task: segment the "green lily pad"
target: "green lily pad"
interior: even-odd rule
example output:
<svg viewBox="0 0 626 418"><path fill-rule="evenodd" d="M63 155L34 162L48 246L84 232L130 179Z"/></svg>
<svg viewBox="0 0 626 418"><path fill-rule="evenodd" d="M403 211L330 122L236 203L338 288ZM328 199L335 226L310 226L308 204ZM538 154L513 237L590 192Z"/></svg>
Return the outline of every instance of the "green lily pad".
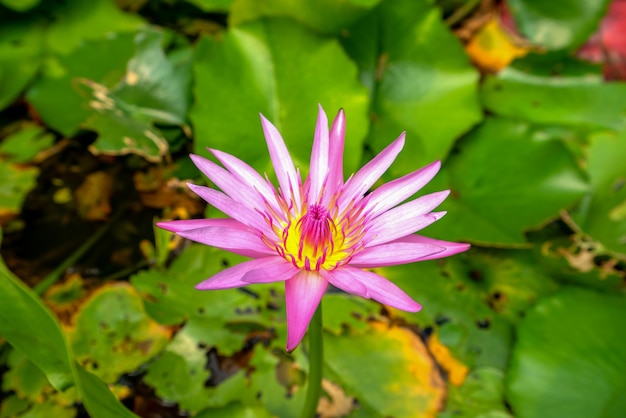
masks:
<svg viewBox="0 0 626 418"><path fill-rule="evenodd" d="M41 64L43 53L44 31L43 25L36 22L25 19L20 21L4 22L0 25L0 110L12 103L36 74Z"/></svg>
<svg viewBox="0 0 626 418"><path fill-rule="evenodd" d="M146 26L145 22L139 15L126 13L117 8L113 0L95 0L87 2L79 0L70 0L58 3L52 12L55 18L54 23L46 32L46 42L51 51L59 54L66 55L79 48L84 41L92 40L105 39L113 33L134 32ZM97 63L106 62L98 58Z"/></svg>
<svg viewBox="0 0 626 418"><path fill-rule="evenodd" d="M396 176L412 171L437 159L444 159L457 137L483 118L477 95L478 72L471 65L460 43L442 21L440 11L423 1L401 0L384 1L342 35L341 41L348 54L358 63L361 81L369 88L372 101L370 106L371 118L367 141L374 152L380 151L403 132L408 132L405 148L391 168L390 173Z"/></svg>
<svg viewBox="0 0 626 418"><path fill-rule="evenodd" d="M21 351L45 373L50 383L58 390L63 390L74 384L86 408L90 415L105 418L136 418L136 416L118 402L105 384L94 375L86 371L75 362L74 355L65 335L58 321L33 291L11 274L0 257L0 334L16 349ZM37 329L38 333L33 333L32 329Z"/></svg>
<svg viewBox="0 0 626 418"><path fill-rule="evenodd" d="M488 367L481 367L470 372L462 386L458 387L450 386L445 411L439 414L437 418L462 418L466 417L481 418L514 418L507 410L504 401L505 373L500 369Z"/></svg>
<svg viewBox="0 0 626 418"><path fill-rule="evenodd" d="M8 8L19 12L23 12L31 9L39 4L41 0L1 0L0 3Z"/></svg>
<svg viewBox="0 0 626 418"><path fill-rule="evenodd" d="M169 339L170 331L154 322L146 313L140 295L129 285L121 283L102 287L85 302L74 318L74 326L68 333L78 361L104 381L112 384L123 374L134 370L161 351Z"/></svg>
<svg viewBox="0 0 626 418"><path fill-rule="evenodd" d="M0 159L4 159L16 163L25 163L31 161L39 152L48 148L54 143L54 136L46 131L40 126L32 124L25 124L20 130L3 139L0 143Z"/></svg>
<svg viewBox="0 0 626 418"><path fill-rule="evenodd" d="M245 22L256 20L262 17L288 17L310 28L326 34L337 34L344 30L378 4L382 0L308 0L296 2L288 0L283 0L268 2L260 2L252 0L237 0L232 3L230 18L230 24L239 25Z"/></svg>
<svg viewBox="0 0 626 418"><path fill-rule="evenodd" d="M220 409L210 409L196 415L196 418L271 418L274 416L266 409L259 406L252 407L250 406L246 406L236 403L232 403L225 407Z"/></svg>
<svg viewBox="0 0 626 418"><path fill-rule="evenodd" d="M547 2L540 0L508 0L507 3L521 32L531 41L549 49L563 49L574 50L587 40L596 29L601 19L606 12L610 0L589 1L583 0L562 0L558 2Z"/></svg>
<svg viewBox="0 0 626 418"><path fill-rule="evenodd" d="M564 144L549 130L510 120L490 118L460 141L457 152L447 160L444 173L440 173L433 187L440 189L451 189L451 195L439 208L449 212L446 217L425 230L425 234L456 240L469 240L476 243L518 246L525 245L524 231L538 227L550 220L558 217L560 211L573 205L589 190L586 177Z"/></svg>
<svg viewBox="0 0 626 418"><path fill-rule="evenodd" d="M519 119L538 124L557 124L577 127L606 128L620 131L626 129L626 85L622 83L603 83L598 77L579 76L552 77L535 75L512 68L507 68L495 76L488 76L481 88L481 98L486 109L498 115Z"/></svg>
<svg viewBox="0 0 626 418"><path fill-rule="evenodd" d="M0 182L0 217L8 215L12 215L20 212L22 204L27 194L35 187L37 177L39 174L39 169L35 167L30 167L20 166L0 161L0 178L7 180Z"/></svg>
<svg viewBox="0 0 626 418"><path fill-rule="evenodd" d="M232 4L234 0L186 0L187 2L192 4L206 12L225 12L229 11Z"/></svg>
<svg viewBox="0 0 626 418"><path fill-rule="evenodd" d="M626 159L626 131L619 134L603 133L597 134L591 137L588 153L588 170L591 180L592 190L584 200L574 215L574 219L583 231L599 241L609 250L621 254L622 259L626 257L626 167L624 163Z"/></svg>
<svg viewBox="0 0 626 418"><path fill-rule="evenodd" d="M540 296L554 292L558 288L553 280L537 267L533 253L529 251L495 250L487 251L474 249L467 253L440 261L429 261L401 266L381 268L379 273L396 284L422 305L423 309L417 313L396 312L408 321L417 323L422 329L435 329L439 339L462 363L472 367L488 366L504 370L507 366L512 340L513 327Z"/></svg>
<svg viewBox="0 0 626 418"><path fill-rule="evenodd" d="M205 147L217 148L233 154L252 165L261 172L272 172L259 118L259 111L279 129L291 153L303 171L308 165L315 126L318 103L322 104L331 120L340 108L345 108L347 123L345 168L350 172L355 170L360 160L363 139L367 129L367 92L357 80L357 69L335 40L318 36L291 21L267 19L231 28L218 39L203 38L196 47L196 58L194 62L195 86L194 91L195 103L190 115L195 131L194 149L201 154L206 154Z"/></svg>
<svg viewBox="0 0 626 418"><path fill-rule="evenodd" d="M105 39L87 41L68 55L50 58L44 63L43 74L28 90L26 97L46 124L66 136L74 135L83 121L94 112L85 104L85 97L81 95L78 89L77 79L87 79L111 89L121 80L125 73L127 63L135 53L133 41L135 34L112 34ZM59 107L72 110L60 112ZM98 61L98 65L92 64Z"/></svg>
<svg viewBox="0 0 626 418"><path fill-rule="evenodd" d="M2 390L5 392L13 391L18 397L29 400L31 402L40 402L42 397L44 388L49 386L48 380L43 372L33 363L28 358L23 352L17 350L12 350L9 354L7 364L9 369L2 377Z"/></svg>
<svg viewBox="0 0 626 418"><path fill-rule="evenodd" d="M508 398L516 417L524 418L554 418L558 417L583 418L621 418L626 408L626 399L623 395L626 385L626 336L623 322L626 317L626 299L622 296L607 295L575 288L568 288L557 294L541 301L528 314L518 329L518 342L513 353L508 384Z"/></svg>

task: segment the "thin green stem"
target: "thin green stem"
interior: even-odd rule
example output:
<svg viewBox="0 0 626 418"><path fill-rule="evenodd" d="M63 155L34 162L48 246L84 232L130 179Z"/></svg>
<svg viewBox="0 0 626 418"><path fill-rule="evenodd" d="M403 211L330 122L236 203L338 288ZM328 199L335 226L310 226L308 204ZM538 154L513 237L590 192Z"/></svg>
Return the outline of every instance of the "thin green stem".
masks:
<svg viewBox="0 0 626 418"><path fill-rule="evenodd" d="M315 418L317 407L321 393L321 388L323 373L323 339L322 312L321 301L312 319L308 329L309 347L309 369L307 391L304 405L301 416L303 418Z"/></svg>

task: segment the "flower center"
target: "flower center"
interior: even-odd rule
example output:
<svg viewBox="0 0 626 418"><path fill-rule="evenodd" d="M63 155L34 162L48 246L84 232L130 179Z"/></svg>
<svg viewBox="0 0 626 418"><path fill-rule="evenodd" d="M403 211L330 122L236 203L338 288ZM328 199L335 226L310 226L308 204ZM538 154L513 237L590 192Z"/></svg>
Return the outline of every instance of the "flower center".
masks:
<svg viewBox="0 0 626 418"><path fill-rule="evenodd" d="M334 228L334 223L327 210L320 205L312 205L308 210L300 219L297 223L300 234L300 253L305 246L312 247L314 254L328 246L332 246L332 234L331 227Z"/></svg>
<svg viewBox="0 0 626 418"><path fill-rule="evenodd" d="M292 218L284 225L280 235L280 241L275 247L278 253L291 262L295 267L311 271L319 271L320 269L331 270L346 262L350 254L345 247L346 240L344 231L336 226L336 223L329 211L323 206L315 204L310 206L298 217Z"/></svg>

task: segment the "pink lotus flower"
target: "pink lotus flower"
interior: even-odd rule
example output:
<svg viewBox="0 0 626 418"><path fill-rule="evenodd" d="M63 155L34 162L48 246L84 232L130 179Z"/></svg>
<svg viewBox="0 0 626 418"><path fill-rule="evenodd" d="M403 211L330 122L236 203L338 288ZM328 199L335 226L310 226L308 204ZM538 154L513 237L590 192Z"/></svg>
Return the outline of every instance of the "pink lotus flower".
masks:
<svg viewBox="0 0 626 418"><path fill-rule="evenodd" d="M329 133L327 117L320 105L310 164L310 172L304 184L277 129L261 115L261 119L271 159L280 186L278 190L267 180L242 161L231 155L217 150L209 150L224 167L202 157L190 155L196 166L221 190L189 184L190 188L207 202L230 217L230 219L204 219L161 222L157 225L190 240L252 258L247 261L223 271L197 285L198 290L226 289L258 283L285 281L286 312L288 327L287 350L291 351L300 343L329 283L346 292L374 300L398 309L413 312L419 311L422 307L398 287L380 275L364 269L402 264L444 257L468 250L469 244L442 241L413 234L442 217L445 212L431 212L448 196L449 191L436 192L399 205L414 194L432 179L441 166L438 161L379 187L366 194L389 167L403 147L405 139L404 133L344 183L342 164L345 128L345 113L340 110Z"/></svg>

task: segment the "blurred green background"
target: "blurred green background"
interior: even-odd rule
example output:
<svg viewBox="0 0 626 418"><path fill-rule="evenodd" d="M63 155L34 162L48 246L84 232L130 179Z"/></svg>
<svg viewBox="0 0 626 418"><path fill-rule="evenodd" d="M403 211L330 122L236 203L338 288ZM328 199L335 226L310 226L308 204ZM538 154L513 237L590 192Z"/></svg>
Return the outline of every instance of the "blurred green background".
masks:
<svg viewBox="0 0 626 418"><path fill-rule="evenodd" d="M626 416L626 83L626 0L507 0L0 0L0 375L0 417L297 417L302 404L307 370L307 343L287 355L283 289L277 285L258 285L245 290L198 292L192 286L242 258L183 241L153 227L154 220L199 217L212 210L187 191L185 181L205 182L187 157L192 152L207 156L206 146L232 153L262 172L272 173L259 119L260 112L277 126L301 170L306 173L319 102L331 117L342 107L347 115L345 171L351 173L406 130L407 145L384 179L391 180L440 158L444 168L424 192L451 188L452 194L440 208L449 214L422 233L436 238L473 243L471 251L447 259L378 270L425 306L420 313L405 313L335 291L323 298L326 345L324 396L317 410L322 417L620 418Z"/></svg>

